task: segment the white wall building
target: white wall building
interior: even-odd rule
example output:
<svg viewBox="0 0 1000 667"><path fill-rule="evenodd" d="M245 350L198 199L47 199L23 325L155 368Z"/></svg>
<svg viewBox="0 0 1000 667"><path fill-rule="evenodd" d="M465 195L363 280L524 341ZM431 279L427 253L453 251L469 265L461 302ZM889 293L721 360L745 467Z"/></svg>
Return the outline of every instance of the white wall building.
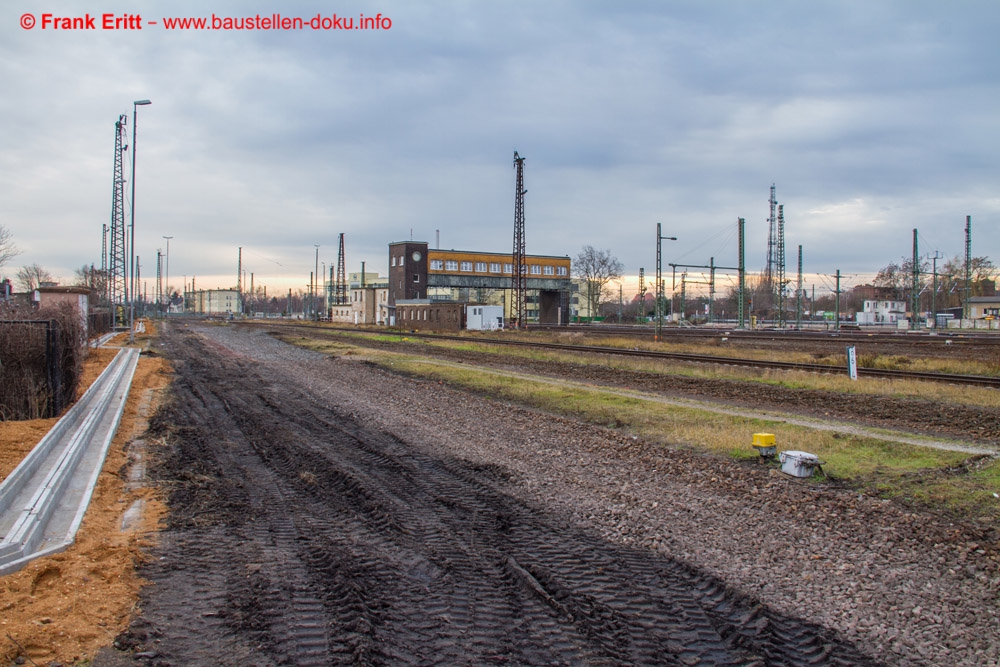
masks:
<svg viewBox="0 0 1000 667"><path fill-rule="evenodd" d="M893 324L906 319L906 302L902 301L882 300L865 300L863 303L863 311L856 313L856 320L858 324Z"/></svg>
<svg viewBox="0 0 1000 667"><path fill-rule="evenodd" d="M469 330L482 330L487 331L502 330L504 327L504 306L476 305L469 305L467 308L467 323L466 328Z"/></svg>
<svg viewBox="0 0 1000 667"><path fill-rule="evenodd" d="M196 314L215 315L237 314L241 312L241 302L239 292L233 289L218 289L214 290L199 290L187 293L191 300L192 312Z"/></svg>

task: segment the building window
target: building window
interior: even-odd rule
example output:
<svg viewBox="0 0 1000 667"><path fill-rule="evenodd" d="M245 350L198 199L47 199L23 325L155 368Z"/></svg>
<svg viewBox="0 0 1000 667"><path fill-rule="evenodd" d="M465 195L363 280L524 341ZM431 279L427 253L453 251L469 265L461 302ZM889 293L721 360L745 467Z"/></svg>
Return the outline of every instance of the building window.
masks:
<svg viewBox="0 0 1000 667"><path fill-rule="evenodd" d="M556 274L559 276L566 276L568 273L567 267L561 266L560 266L556 268Z"/></svg>
<svg viewBox="0 0 1000 667"><path fill-rule="evenodd" d="M447 271L458 271L458 262L455 260L447 260L445 263L445 267Z"/></svg>
<svg viewBox="0 0 1000 667"><path fill-rule="evenodd" d="M544 266L543 269L543 274L549 276L554 275L554 268L551 266Z"/></svg>
<svg viewBox="0 0 1000 667"><path fill-rule="evenodd" d="M444 265L442 260L430 260L430 270L443 270Z"/></svg>
<svg viewBox="0 0 1000 667"><path fill-rule="evenodd" d="M541 273L541 266L537 265L530 265L530 274L533 275L540 275Z"/></svg>
<svg viewBox="0 0 1000 667"><path fill-rule="evenodd" d="M490 266L489 271L492 273L500 273L501 271L501 264L499 263L490 263Z"/></svg>
<svg viewBox="0 0 1000 667"><path fill-rule="evenodd" d="M391 258L391 266L396 266L396 258L397 257L393 256Z"/></svg>
<svg viewBox="0 0 1000 667"><path fill-rule="evenodd" d="M507 274L512 274L513 272L513 264L509 263L505 263L503 272Z"/></svg>
<svg viewBox="0 0 1000 667"><path fill-rule="evenodd" d="M478 272L486 272L487 270L487 263L483 262L476 262L475 267L475 271Z"/></svg>
<svg viewBox="0 0 1000 667"><path fill-rule="evenodd" d="M419 283L420 281L420 275L418 274L414 274L413 277L413 282L415 283Z"/></svg>
<svg viewBox="0 0 1000 667"><path fill-rule="evenodd" d="M471 272L473 267L473 266L472 262L468 261L465 261L461 262L460 270L462 271L466 271Z"/></svg>

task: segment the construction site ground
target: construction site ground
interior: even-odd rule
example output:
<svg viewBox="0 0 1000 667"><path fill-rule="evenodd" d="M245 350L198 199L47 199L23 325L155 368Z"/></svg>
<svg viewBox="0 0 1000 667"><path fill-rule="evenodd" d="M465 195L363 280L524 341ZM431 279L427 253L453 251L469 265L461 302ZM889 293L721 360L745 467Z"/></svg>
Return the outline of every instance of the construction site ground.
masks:
<svg viewBox="0 0 1000 667"><path fill-rule="evenodd" d="M118 433L112 443L89 508L74 544L63 553L33 561L20 571L0 578L0 664L88 664L102 646L106 646L126 627L143 582L135 568L146 557L143 549L155 531L162 507L151 489L125 490L129 443L146 430L146 416L155 410L170 377L164 359L144 354L140 359ZM50 419L0 423L0 479L5 478L58 420ZM92 349L85 363L80 395L96 378L118 352L113 348ZM125 533L121 529L123 514L133 501L143 499L145 508L141 523ZM149 341L145 335L139 343Z"/></svg>
<svg viewBox="0 0 1000 667"><path fill-rule="evenodd" d="M791 479L766 467L653 444L623 432L545 414L377 367L358 354L328 357L282 343L261 329L169 323L142 360L122 429L75 548L4 579L0 601L5 659L98 665L562 664L773 665L1000 665L998 544L993 529L867 495L843 486ZM176 382L145 436L150 482L169 505L159 534L143 538L160 516L150 497L143 531L118 531L129 496L124 485L127 441L142 429L139 396L165 378L162 355L171 361ZM948 431L913 417L914 430ZM914 406L882 405L885 414ZM141 576L149 583L135 599ZM819 397L806 411L822 409Z"/></svg>

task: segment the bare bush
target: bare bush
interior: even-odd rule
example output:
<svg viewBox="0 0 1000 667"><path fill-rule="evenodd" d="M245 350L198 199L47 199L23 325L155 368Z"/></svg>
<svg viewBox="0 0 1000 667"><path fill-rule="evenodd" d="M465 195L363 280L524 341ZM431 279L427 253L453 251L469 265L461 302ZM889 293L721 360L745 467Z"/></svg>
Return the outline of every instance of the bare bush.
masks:
<svg viewBox="0 0 1000 667"><path fill-rule="evenodd" d="M16 420L42 418L56 416L75 399L80 380L86 349L86 333L79 314L72 306L63 305L39 310L6 308L0 312L0 420Z"/></svg>

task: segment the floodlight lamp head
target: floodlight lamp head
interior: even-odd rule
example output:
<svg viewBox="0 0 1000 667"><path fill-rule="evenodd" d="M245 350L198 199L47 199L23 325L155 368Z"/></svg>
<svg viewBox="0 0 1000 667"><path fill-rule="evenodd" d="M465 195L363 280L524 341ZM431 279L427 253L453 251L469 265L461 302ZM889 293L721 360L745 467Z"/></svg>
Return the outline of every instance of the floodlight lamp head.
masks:
<svg viewBox="0 0 1000 667"><path fill-rule="evenodd" d="M135 106L146 105L150 105L151 101L147 99L143 100L138 100L133 103Z"/></svg>

